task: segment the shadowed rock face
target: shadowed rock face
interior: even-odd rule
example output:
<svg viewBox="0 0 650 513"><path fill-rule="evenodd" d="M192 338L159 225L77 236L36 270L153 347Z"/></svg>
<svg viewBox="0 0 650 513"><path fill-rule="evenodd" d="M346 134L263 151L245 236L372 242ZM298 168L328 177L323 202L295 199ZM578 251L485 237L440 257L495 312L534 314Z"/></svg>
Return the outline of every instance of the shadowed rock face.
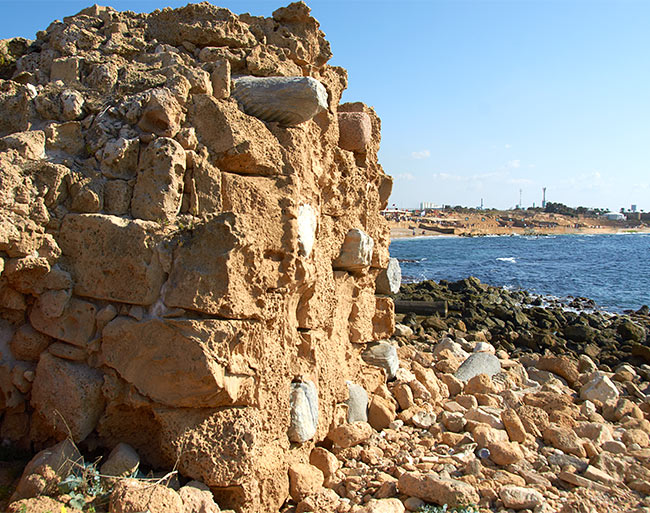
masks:
<svg viewBox="0 0 650 513"><path fill-rule="evenodd" d="M311 450L345 422L350 381L363 419L368 399L385 380L385 371L361 359L365 345L390 336L394 328L392 300L374 295L378 275L388 267L388 228L380 214L392 186L377 160L381 123L372 109L361 103L338 104L348 81L345 70L327 65L331 49L305 3L294 3L265 18L234 14L205 2L144 15L93 6L42 31L34 44L23 40L1 43L0 118L0 433L11 442L51 445L66 434L66 424L76 444L88 438L108 450L123 442L132 446L146 465L172 468L210 487L220 505L246 512L276 512L289 494L289 469L308 463ZM386 369L394 372L395 357ZM360 428L367 439L369 426Z"/></svg>

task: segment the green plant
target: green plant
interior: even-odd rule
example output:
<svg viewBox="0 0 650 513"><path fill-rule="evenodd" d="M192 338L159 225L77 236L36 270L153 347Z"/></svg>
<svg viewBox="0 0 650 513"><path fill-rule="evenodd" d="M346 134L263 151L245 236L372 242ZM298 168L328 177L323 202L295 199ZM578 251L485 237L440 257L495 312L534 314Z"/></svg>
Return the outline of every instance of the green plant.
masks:
<svg viewBox="0 0 650 513"><path fill-rule="evenodd" d="M58 484L60 493L69 495L71 499L69 505L78 509L83 509L89 501L87 499L93 500L95 497L103 495L105 491L102 484L101 477L95 463L77 463L73 469L73 473L69 475Z"/></svg>
<svg viewBox="0 0 650 513"><path fill-rule="evenodd" d="M479 513L479 509L476 505L472 505L456 506L451 508L446 504L442 506L438 506L429 504L424 504L418 511L421 513Z"/></svg>

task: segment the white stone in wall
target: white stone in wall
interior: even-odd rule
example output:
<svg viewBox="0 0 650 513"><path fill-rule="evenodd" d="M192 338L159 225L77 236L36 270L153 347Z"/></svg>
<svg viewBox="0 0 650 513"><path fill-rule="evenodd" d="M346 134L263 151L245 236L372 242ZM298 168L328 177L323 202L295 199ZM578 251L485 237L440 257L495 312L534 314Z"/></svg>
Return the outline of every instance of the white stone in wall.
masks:
<svg viewBox="0 0 650 513"><path fill-rule="evenodd" d="M374 246L374 242L372 238L360 229L351 229L346 236L337 259L333 263L334 269L350 271L359 271L370 265Z"/></svg>
<svg viewBox="0 0 650 513"><path fill-rule="evenodd" d="M315 241L316 231L318 223L318 219L316 211L311 205L304 204L299 206L297 222L298 224L298 238L301 255L308 258L310 255Z"/></svg>
<svg viewBox="0 0 650 513"><path fill-rule="evenodd" d="M293 442L303 443L313 438L316 433L318 422L318 394L314 383L309 381L298 383L292 383L291 388L291 395L290 399L291 409L290 426L288 432L289 439Z"/></svg>
<svg viewBox="0 0 650 513"><path fill-rule="evenodd" d="M376 294L398 294L401 284L401 269L399 262L396 258L390 258L389 263L387 268L382 270L379 274L376 281Z"/></svg>

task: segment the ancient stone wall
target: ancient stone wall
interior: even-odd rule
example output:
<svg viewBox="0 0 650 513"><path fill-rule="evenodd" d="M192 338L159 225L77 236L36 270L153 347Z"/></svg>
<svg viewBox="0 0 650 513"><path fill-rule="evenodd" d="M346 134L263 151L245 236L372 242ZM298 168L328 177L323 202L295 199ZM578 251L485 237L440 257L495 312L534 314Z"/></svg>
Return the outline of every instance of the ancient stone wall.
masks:
<svg viewBox="0 0 650 513"><path fill-rule="evenodd" d="M394 325L392 300L376 294L375 279L388 265L388 228L378 212L386 206L392 183L377 162L381 122L372 109L360 103L338 104L348 79L344 69L327 65L331 48L303 2L276 10L271 19L240 15L204 3L139 15L96 6L52 24L33 41L1 42L0 99L0 438L37 449L69 436L82 447L114 447L119 441L131 444L152 467L177 466L182 475L207 483L223 506L231 505L242 511L276 511L289 493L288 465L307 461L312 448L347 418L348 380L372 393L385 380L385 372L360 358L367 344L392 335Z"/></svg>

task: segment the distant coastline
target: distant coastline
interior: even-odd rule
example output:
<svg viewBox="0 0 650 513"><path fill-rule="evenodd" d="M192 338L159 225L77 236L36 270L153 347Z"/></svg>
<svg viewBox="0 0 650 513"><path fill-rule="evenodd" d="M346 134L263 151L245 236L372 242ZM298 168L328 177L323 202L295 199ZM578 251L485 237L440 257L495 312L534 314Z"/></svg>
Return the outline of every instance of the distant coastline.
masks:
<svg viewBox="0 0 650 513"><path fill-rule="evenodd" d="M485 213L449 213L437 216L415 217L405 220L389 220L391 239L420 237L469 237L492 236L525 235L536 236L581 234L586 235L632 233L650 233L650 227L643 223L632 223L628 221L615 221L602 218L586 217L574 217L561 214L536 213L535 215L510 211Z"/></svg>

